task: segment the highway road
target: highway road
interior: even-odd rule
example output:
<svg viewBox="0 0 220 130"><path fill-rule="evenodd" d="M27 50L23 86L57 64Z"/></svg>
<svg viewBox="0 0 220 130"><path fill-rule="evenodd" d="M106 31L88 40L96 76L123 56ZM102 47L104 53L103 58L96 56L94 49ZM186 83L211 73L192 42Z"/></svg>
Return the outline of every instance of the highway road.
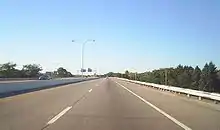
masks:
<svg viewBox="0 0 220 130"><path fill-rule="evenodd" d="M218 104L208 103L169 93L156 90L155 89L142 86L112 78L106 79L103 78L71 84L60 87L52 88L14 96L0 99L0 130L180 130L184 129L191 130L220 130L220 107Z"/></svg>

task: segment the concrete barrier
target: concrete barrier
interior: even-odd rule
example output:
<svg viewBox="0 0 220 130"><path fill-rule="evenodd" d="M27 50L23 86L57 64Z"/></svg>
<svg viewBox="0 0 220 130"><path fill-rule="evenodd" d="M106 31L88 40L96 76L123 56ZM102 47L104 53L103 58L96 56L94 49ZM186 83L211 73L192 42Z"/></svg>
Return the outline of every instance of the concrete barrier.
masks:
<svg viewBox="0 0 220 130"><path fill-rule="evenodd" d="M73 78L69 79L61 79L43 80L37 80L30 82L20 82L4 83L0 83L0 98L16 95L29 92L45 89L69 84L74 83L85 81L96 79L99 79L97 78Z"/></svg>

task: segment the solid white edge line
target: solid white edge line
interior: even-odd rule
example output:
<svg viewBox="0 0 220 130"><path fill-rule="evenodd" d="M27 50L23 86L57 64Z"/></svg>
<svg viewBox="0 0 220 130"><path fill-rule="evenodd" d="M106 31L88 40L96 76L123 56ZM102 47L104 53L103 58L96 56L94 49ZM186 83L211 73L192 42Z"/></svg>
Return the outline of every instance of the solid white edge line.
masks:
<svg viewBox="0 0 220 130"><path fill-rule="evenodd" d="M47 124L48 125L52 124L56 121L68 111L73 107L71 106L66 108L57 115L50 120Z"/></svg>
<svg viewBox="0 0 220 130"><path fill-rule="evenodd" d="M88 91L91 92L93 90L91 89Z"/></svg>
<svg viewBox="0 0 220 130"><path fill-rule="evenodd" d="M124 86L115 81L115 83L116 83L123 88L132 94L137 97L145 103L147 104L156 110L160 113L162 114L172 121L176 124L183 128L183 129L188 130L193 130L176 119L165 112L151 103L147 101L140 96L135 93Z"/></svg>

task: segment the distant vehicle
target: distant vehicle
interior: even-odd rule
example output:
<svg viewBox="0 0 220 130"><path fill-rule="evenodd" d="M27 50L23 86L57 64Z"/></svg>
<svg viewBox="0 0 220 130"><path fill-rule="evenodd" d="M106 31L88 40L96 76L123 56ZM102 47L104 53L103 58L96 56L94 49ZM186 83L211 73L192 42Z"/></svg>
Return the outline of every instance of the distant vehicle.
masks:
<svg viewBox="0 0 220 130"><path fill-rule="evenodd" d="M48 80L53 79L48 75L43 75L39 77L39 80Z"/></svg>

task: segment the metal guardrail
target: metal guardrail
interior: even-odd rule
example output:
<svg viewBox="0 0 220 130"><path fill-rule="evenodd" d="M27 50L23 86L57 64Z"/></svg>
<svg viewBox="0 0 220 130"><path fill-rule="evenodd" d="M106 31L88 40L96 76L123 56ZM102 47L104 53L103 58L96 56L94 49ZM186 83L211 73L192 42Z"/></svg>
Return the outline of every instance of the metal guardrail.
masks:
<svg viewBox="0 0 220 130"><path fill-rule="evenodd" d="M142 82L133 80L130 80L122 78L116 78L118 79L134 83L147 86L152 87L163 90L180 93L185 94L189 97L192 95L193 96L199 97L199 100L203 100L201 99L204 98L214 100L215 104L216 103L220 101L220 94L207 92L195 90L182 88L178 87L170 86L162 85L151 83Z"/></svg>

